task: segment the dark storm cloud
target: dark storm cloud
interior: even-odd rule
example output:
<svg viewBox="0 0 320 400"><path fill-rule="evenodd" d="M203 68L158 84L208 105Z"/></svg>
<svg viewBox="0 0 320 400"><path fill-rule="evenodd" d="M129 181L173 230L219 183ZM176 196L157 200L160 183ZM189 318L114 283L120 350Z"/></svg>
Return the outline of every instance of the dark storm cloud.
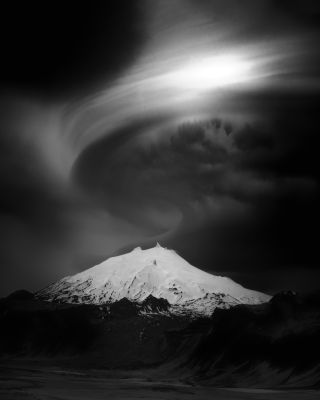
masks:
<svg viewBox="0 0 320 400"><path fill-rule="evenodd" d="M251 124L247 124L234 134L234 143L237 148L243 151L248 151L248 152L259 149L264 150L271 150L274 146L274 139L270 133L264 130L263 126L252 126Z"/></svg>
<svg viewBox="0 0 320 400"><path fill-rule="evenodd" d="M273 287L279 290L281 286L294 287L299 290L317 289L317 274L319 263L319 256L316 233L319 228L319 170L318 166L319 152L319 97L301 93L292 95L278 93L268 94L260 95L251 104L252 98L248 103L249 107L262 113L266 118L264 123L246 125L232 133L233 144L239 151L230 158L228 165L233 167L237 172L243 171L248 176L255 177L257 183L263 183L260 191L250 192L249 180L230 194L250 205L250 213L242 217L206 225L192 232L182 233L180 238L173 238L170 242L190 257L195 263L214 270L229 270L228 274L243 282L251 282L262 289L267 290ZM268 274L279 277L279 283L273 282L268 278ZM291 268L294 272L294 277L290 275ZM189 250L192 242L193 250Z"/></svg>
<svg viewBox="0 0 320 400"><path fill-rule="evenodd" d="M241 168L256 169L262 174L280 177L308 177L312 179L318 179L317 160L318 156L319 104L319 98L317 94L303 92L295 93L287 93L276 92L252 95L247 98L248 106L259 110L270 123L266 127L262 126L258 127L259 132L255 131L256 128L249 125L235 135L235 142L238 147L246 152L246 157L238 161Z"/></svg>
<svg viewBox="0 0 320 400"><path fill-rule="evenodd" d="M249 99L239 96L238 100L247 103L250 110L261 117L248 122L219 118L188 122L169 128L152 139L142 135L154 129L159 120L129 126L120 132L115 133L114 138L100 140L82 153L76 164L75 173L79 182L89 192L98 196L106 208L139 224L149 225L150 233L160 234L152 214L174 210L183 216L182 223L172 231L172 226L167 227L169 234L163 237L163 242L175 248L191 261L209 270L232 274L241 280L247 274L252 282L252 273L262 274L271 267L276 269L278 273L292 267L304 269L317 267L319 260L314 232L319 225L319 215L317 202L319 191L319 176L317 170L317 163L319 147L318 128L319 118L317 98L300 94L287 96L279 93L272 93L262 98ZM258 275L255 285L261 285ZM238 276L241 269L242 278Z"/></svg>
<svg viewBox="0 0 320 400"><path fill-rule="evenodd" d="M144 134L158 126L164 120L170 116L159 115L132 122L126 126L118 129L92 144L84 150L74 165L73 170L73 176L75 181L86 189L87 192L97 199L98 203L110 211L131 221L139 224L143 226L156 229L152 221L146 221L144 207L151 205L154 199L152 194L148 192L148 186L144 186L142 191L140 185L144 183L138 181L141 170L140 155L140 150L135 147L131 148L130 143L138 136ZM122 150L128 142L130 146L124 154ZM145 191L149 194L145 197Z"/></svg>
<svg viewBox="0 0 320 400"><path fill-rule="evenodd" d="M132 211L144 204L156 204L158 199L178 203L181 207L185 202L200 199L204 196L227 196L243 201L268 194L268 190L279 182L292 188L296 180L297 186L305 184L307 191L317 179L315 165L316 155L311 153L309 147L315 140L313 128L316 122L315 117L307 108L302 119L297 115L285 114L281 120L276 119L271 122L233 123L219 119L209 121L187 122L157 136L156 143L144 138L141 142L135 139L147 131L152 131L165 116L154 118L130 125L95 143L85 150L78 160L74 170L78 179L88 187L88 191L102 195L105 202L110 206L114 198L120 213L124 212L119 205L123 201L127 211L135 215L138 210ZM308 149L308 156L302 159ZM313 147L312 153L316 151L317 147Z"/></svg>
<svg viewBox="0 0 320 400"><path fill-rule="evenodd" d="M206 196L228 196L236 198L245 196L251 178L234 169L234 164L231 146L226 143L219 143L218 137L227 136L225 127L230 125L222 123L220 129L216 129L215 121L211 123L191 122L180 125L172 134L166 132L154 143L149 143L147 138L140 144L136 137L141 133L137 126L131 125L126 129L115 133L112 139L108 138L97 142L88 149L84 151L78 160L75 169L75 173L81 183L85 185L87 191L101 196L104 204L122 215L127 214L128 218L135 218L139 215L140 222L143 217L144 207L151 206L157 207L163 202L177 207L185 213L191 212L194 201L202 200ZM144 128L152 129L152 125L144 123Z"/></svg>

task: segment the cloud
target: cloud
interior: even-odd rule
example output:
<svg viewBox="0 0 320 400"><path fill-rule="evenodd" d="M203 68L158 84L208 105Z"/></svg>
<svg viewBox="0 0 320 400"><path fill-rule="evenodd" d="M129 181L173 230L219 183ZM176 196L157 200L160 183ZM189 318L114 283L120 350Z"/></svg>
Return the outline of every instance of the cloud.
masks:
<svg viewBox="0 0 320 400"><path fill-rule="evenodd" d="M71 146L70 136L64 137L61 131L61 107L50 107L23 99L9 98L0 98L2 113L0 122L0 292L5 294L19 287L23 287L35 290L68 274L73 274L84 268L101 261L118 249L131 242L133 237L143 240L147 234L144 230L113 216L73 184L69 177L71 160L76 156L77 149Z"/></svg>
<svg viewBox="0 0 320 400"><path fill-rule="evenodd" d="M154 235L177 228L181 221L179 215L183 215L183 223L192 219L197 223L197 219L210 218L210 213L223 215L223 207L226 203L229 211L232 203L238 208L238 201L244 201L246 193L263 190L256 179L243 172L234 170L232 163L233 155L232 140L226 132L224 123L217 129L217 121L185 123L179 126L174 126L166 132L160 132L156 140L152 140L147 136L141 137L141 129L154 129L153 124L158 123L157 119L149 123L130 125L126 128L98 141L83 152L78 159L74 169L74 177L79 184L110 212L138 225L150 228L150 234ZM167 226L160 222L168 214L176 214L176 218L169 218ZM153 217L160 214L162 218Z"/></svg>
<svg viewBox="0 0 320 400"><path fill-rule="evenodd" d="M12 289L17 282L35 286L90 266L124 247L144 243L152 245L157 238L177 250L192 263L212 271L226 271L258 283L260 271L265 276L270 267L284 271L316 268L318 257L315 231L319 226L318 197L319 108L318 31L319 7L307 1L244 0L240 6L234 0L200 1L187 0L141 1L117 0L95 6L64 6L63 12L58 4L48 13L39 8L39 19L30 3L19 14L10 6L4 14L10 27L4 25L3 59L0 83L6 92L0 100L2 113L0 123L1 255L3 282L10 276ZM253 66L249 85L194 92L170 83L169 75L202 57L214 57L220 54L239 55Z"/></svg>
<svg viewBox="0 0 320 400"><path fill-rule="evenodd" d="M319 177L316 166L318 148L318 138L315 128L318 122L316 103L307 101L301 106L302 94L289 97L277 94L263 98L241 98L253 115L248 121L230 117L214 117L207 119L190 119L178 124L173 122L164 129L157 130L157 124L163 125L164 117L143 123L131 124L97 141L79 155L74 172L78 184L88 193L95 197L106 210L133 223L149 229L149 239L161 234L162 241L177 249L195 264L214 271L244 271L248 274L272 268L286 269L290 266L315 268L317 256L314 236L310 232L317 227L319 214L316 202L319 191ZM170 216L160 227L161 215Z"/></svg>

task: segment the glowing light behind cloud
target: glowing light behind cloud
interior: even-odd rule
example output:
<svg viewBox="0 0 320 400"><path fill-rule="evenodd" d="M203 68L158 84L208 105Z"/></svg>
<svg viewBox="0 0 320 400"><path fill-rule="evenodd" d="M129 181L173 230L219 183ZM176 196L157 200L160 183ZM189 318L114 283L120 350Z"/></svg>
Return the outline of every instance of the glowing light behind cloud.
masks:
<svg viewBox="0 0 320 400"><path fill-rule="evenodd" d="M193 53L183 54L178 57L165 58L160 51L155 57L153 62L149 62L143 57L134 65L119 79L111 85L95 95L85 99L66 113L65 124L65 134L74 145L75 155L89 144L123 125L151 115L167 114L167 120L170 124L180 122L185 118L204 118L208 112L212 113L212 107L223 107L223 98L225 90L230 94L232 90L254 90L267 85L271 85L273 77L277 75L278 62L284 58L282 53L275 44L271 46L263 46L263 55L260 47L256 45L230 48L224 53L218 53L213 47L200 55L195 48Z"/></svg>
<svg viewBox="0 0 320 400"><path fill-rule="evenodd" d="M205 57L190 63L171 73L167 77L168 83L178 88L187 89L202 90L206 91L216 88L222 88L229 85L243 83L249 81L254 77L253 72L254 65L253 61L247 60L236 55L219 55L221 56Z"/></svg>

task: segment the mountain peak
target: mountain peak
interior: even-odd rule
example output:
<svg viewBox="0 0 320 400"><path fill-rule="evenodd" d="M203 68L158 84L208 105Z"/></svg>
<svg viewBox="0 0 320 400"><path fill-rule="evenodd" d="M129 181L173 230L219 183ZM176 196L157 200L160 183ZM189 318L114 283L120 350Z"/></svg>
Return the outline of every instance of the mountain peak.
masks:
<svg viewBox="0 0 320 400"><path fill-rule="evenodd" d="M131 251L134 252L141 252L142 250L143 249L139 246L135 248Z"/></svg>
<svg viewBox="0 0 320 400"><path fill-rule="evenodd" d="M56 300L68 302L93 303L97 304L112 303L123 298L138 302L142 302L151 295L155 298L161 298L167 300L171 305L188 307L197 310L203 308L212 310L216 306L227 307L240 303L257 304L269 300L270 297L265 294L246 289L229 278L213 275L194 267L174 251L163 247L158 242L155 247L143 250L140 246L128 253L112 257L97 265L73 276L67 277L48 287L39 292L37 296L51 300Z"/></svg>

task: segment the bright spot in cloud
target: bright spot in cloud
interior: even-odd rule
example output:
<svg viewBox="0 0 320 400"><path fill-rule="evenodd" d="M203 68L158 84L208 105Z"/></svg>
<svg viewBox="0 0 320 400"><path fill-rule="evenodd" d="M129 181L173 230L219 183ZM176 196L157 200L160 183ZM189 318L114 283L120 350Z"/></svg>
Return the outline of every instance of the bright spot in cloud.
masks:
<svg viewBox="0 0 320 400"><path fill-rule="evenodd" d="M247 82L253 78L252 71L252 62L237 56L226 55L228 56L219 56L204 58L184 66L171 73L168 74L168 83L173 86L185 89L204 90L209 90L230 85Z"/></svg>

